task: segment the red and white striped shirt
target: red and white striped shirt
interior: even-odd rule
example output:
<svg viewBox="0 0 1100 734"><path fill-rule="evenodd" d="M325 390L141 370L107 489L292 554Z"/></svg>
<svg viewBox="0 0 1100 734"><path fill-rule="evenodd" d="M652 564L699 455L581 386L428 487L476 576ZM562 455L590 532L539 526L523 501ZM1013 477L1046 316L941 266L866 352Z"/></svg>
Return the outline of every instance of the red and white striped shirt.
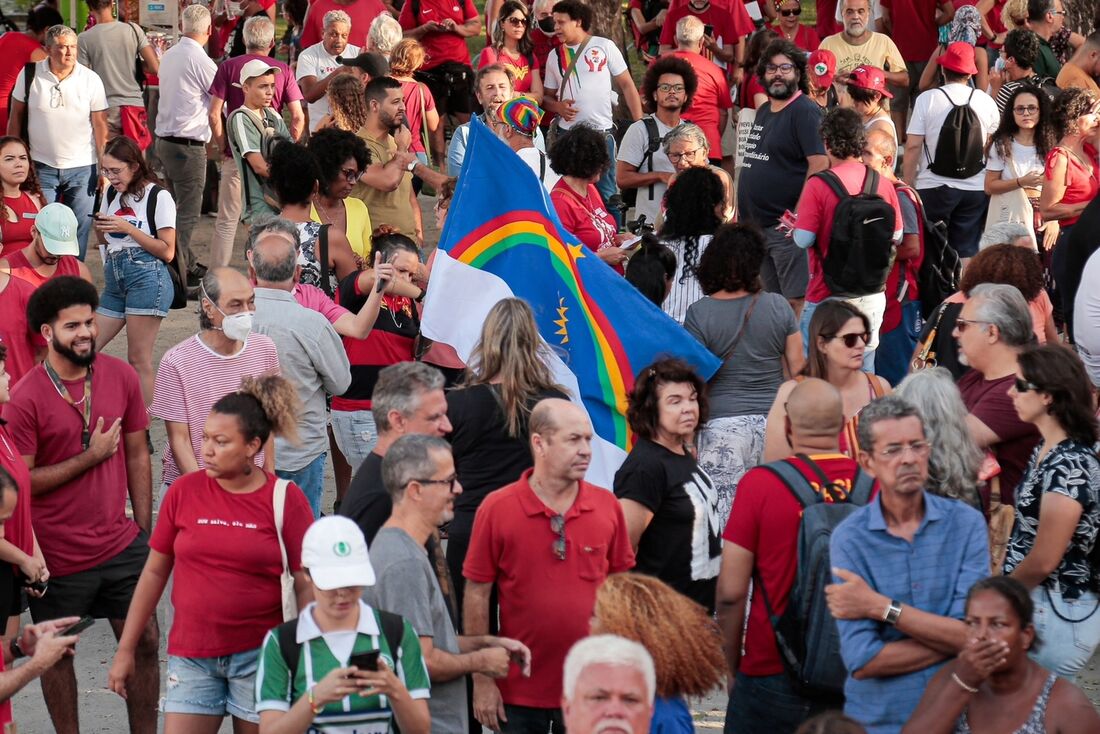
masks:
<svg viewBox="0 0 1100 734"><path fill-rule="evenodd" d="M275 343L263 334L252 333L238 353L228 356L219 354L204 344L198 334L169 349L163 356L155 378L153 402L148 409L150 416L187 425L193 452L200 469L204 466L201 452L203 428L213 405L222 397L239 389L242 377L281 373ZM181 475L169 443L163 453L163 483L168 486ZM262 450L255 457L256 466L262 466L265 454Z"/></svg>

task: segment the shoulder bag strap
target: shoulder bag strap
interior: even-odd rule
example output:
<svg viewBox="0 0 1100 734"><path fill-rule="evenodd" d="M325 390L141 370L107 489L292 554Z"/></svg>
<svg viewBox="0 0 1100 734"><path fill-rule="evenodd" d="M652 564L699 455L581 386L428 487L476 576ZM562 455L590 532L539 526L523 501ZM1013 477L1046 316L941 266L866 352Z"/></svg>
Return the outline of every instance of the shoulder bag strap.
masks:
<svg viewBox="0 0 1100 734"><path fill-rule="evenodd" d="M318 261L320 267L321 289L331 298L335 297L331 287L330 269L329 264L329 224L322 224L318 234L318 242L319 246Z"/></svg>
<svg viewBox="0 0 1100 734"><path fill-rule="evenodd" d="M829 169L815 174L819 179L823 181L838 198L839 201L849 197L850 195L837 175Z"/></svg>
<svg viewBox="0 0 1100 734"><path fill-rule="evenodd" d="M296 632L298 620L294 619L280 624L276 629L276 636L281 655L290 673L289 679L292 688L297 672L302 647L297 643Z"/></svg>
<svg viewBox="0 0 1100 734"><path fill-rule="evenodd" d="M878 186L878 175L876 171L869 166L865 166L865 176L862 188L862 194L867 195L872 195L877 194Z"/></svg>
<svg viewBox="0 0 1100 734"><path fill-rule="evenodd" d="M275 482L273 497L273 504L275 524L279 543L283 568L284 573L289 573L289 567L287 550L283 538L283 526L286 496L289 480L278 478Z"/></svg>
<svg viewBox="0 0 1100 734"><path fill-rule="evenodd" d="M801 471L796 468L789 459L785 459L760 465L760 468L767 470L778 477L803 508L807 507L820 501L820 496L814 491L810 482Z"/></svg>
<svg viewBox="0 0 1100 734"><path fill-rule="evenodd" d="M402 641L404 636L404 618L400 615L379 609L375 609L379 619L381 631L385 638L396 663L400 657Z"/></svg>
<svg viewBox="0 0 1100 734"><path fill-rule="evenodd" d="M753 297L747 310L739 330L731 346L722 357L723 363L727 362L732 356L736 350L743 335L747 328L748 323L761 294L759 290Z"/></svg>
<svg viewBox="0 0 1100 734"><path fill-rule="evenodd" d="M424 85L420 82L415 82L417 87L421 120L422 135L428 167L432 167L431 149L430 142L430 133L426 117L426 104L424 94Z"/></svg>
<svg viewBox="0 0 1100 734"><path fill-rule="evenodd" d="M562 89L559 89L559 93L563 91L569 79L573 74L578 62L592 37L591 34L577 49L567 68L563 68L563 61L562 57L567 50L567 46L563 45L558 48L558 60L559 70L562 71Z"/></svg>

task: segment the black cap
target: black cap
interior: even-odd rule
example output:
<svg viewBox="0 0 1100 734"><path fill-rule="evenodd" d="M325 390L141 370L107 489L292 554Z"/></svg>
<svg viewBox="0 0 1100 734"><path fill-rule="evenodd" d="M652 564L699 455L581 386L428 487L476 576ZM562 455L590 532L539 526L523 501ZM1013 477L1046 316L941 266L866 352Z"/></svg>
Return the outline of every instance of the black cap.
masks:
<svg viewBox="0 0 1100 734"><path fill-rule="evenodd" d="M360 69L373 79L378 77L387 75L389 72L389 63L382 55L375 52L365 52L351 58L346 58L342 56L337 56L336 60L340 65L354 67Z"/></svg>

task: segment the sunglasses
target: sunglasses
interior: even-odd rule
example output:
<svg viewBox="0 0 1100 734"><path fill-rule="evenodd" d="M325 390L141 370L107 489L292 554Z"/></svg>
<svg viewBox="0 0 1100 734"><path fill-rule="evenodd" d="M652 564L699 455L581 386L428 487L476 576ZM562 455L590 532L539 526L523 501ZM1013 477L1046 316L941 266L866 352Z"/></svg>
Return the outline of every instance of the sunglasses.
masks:
<svg viewBox="0 0 1100 734"><path fill-rule="evenodd" d="M799 16L801 15L801 8L794 9L780 10L780 15L784 17Z"/></svg>
<svg viewBox="0 0 1100 734"><path fill-rule="evenodd" d="M984 324L988 325L992 322L976 320L971 320L960 318L956 318L956 329L960 334L966 331L969 326L977 324Z"/></svg>
<svg viewBox="0 0 1100 734"><path fill-rule="evenodd" d="M1041 391L1041 388L1037 385L1020 377L1016 377L1014 381L1014 385L1016 392L1021 394L1033 391Z"/></svg>
<svg viewBox="0 0 1100 734"><path fill-rule="evenodd" d="M519 27L527 25L527 19L524 17L516 16L512 16L505 19L504 18L504 22L514 27Z"/></svg>
<svg viewBox="0 0 1100 734"><path fill-rule="evenodd" d="M846 348L855 348L861 340L864 346L870 342L870 335L867 331L862 333L850 333L841 335L837 334L823 336L826 340L839 339L843 341Z"/></svg>
<svg viewBox="0 0 1100 734"><path fill-rule="evenodd" d="M554 540L552 545L553 551L558 560L563 561L566 559L565 517L561 514L550 517L550 525L552 530L558 537Z"/></svg>

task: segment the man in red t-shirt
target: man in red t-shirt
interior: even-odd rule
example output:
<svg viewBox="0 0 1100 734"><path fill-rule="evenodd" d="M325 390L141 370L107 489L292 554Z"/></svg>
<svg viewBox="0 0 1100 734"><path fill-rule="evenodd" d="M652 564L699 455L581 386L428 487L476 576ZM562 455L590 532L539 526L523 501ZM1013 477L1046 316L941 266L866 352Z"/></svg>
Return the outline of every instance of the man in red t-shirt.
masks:
<svg viewBox="0 0 1100 734"><path fill-rule="evenodd" d="M47 595L30 599L31 616L37 622L67 616L90 616L107 619L116 630L122 630L134 589L147 558L152 509L150 454L146 443L149 421L136 371L124 361L95 351L97 293L93 285L74 276L61 276L39 286L28 303L28 321L49 344L46 361L30 370L13 390L11 400L3 414L17 449L30 469L34 498L33 528L51 574ZM136 685L131 687L126 706L135 731L152 731L156 729L159 685L159 632L154 614L143 633L136 651ZM56 731L78 731L77 683L72 658L67 656L43 674L43 693ZM133 509L133 520L127 516L127 495Z"/></svg>
<svg viewBox="0 0 1100 734"><path fill-rule="evenodd" d="M671 6L661 30L659 53L663 54L672 50L676 45L677 24L683 17L696 16L704 25L706 31L702 40L702 52L721 66L730 70L730 79L735 83L741 80L740 68L744 58L745 45L744 38L755 31L755 27L742 2L734 2L718 7L709 0L688 0L685 4Z"/></svg>
<svg viewBox="0 0 1100 734"><path fill-rule="evenodd" d="M735 683L728 707L726 732L770 731L779 734L791 734L803 720L824 709L838 707L838 701L804 699L792 689L782 663L768 613L759 591L754 595L746 630L744 620L750 581L765 591L774 615L784 614L796 573L802 505L779 477L768 468L756 467L740 480L725 533L722 562L717 588L718 621L723 633L725 652ZM788 397L785 431L796 458L786 460L802 472L817 492L822 493L819 478L804 456L823 472L831 484L851 491L860 468L854 460L839 453L838 436L844 421L841 394L824 380L810 378L797 385ZM741 642L744 629L744 656Z"/></svg>
<svg viewBox="0 0 1100 734"><path fill-rule="evenodd" d="M724 72L714 63L703 56L702 51L706 39L698 19L688 16L677 24L675 36L676 48L670 55L683 59L691 65L697 78L697 88L689 106L681 114L682 119L697 124L706 135L712 163L719 165L722 157L721 137L733 105L729 87Z"/></svg>
<svg viewBox="0 0 1100 734"><path fill-rule="evenodd" d="M440 116L454 114L462 124L468 121L473 107L474 75L466 39L480 34L483 26L481 16L471 0L406 0L398 19L406 38L416 39L423 45L426 55L425 64L415 77L427 85L434 99ZM442 125L437 142L442 143Z"/></svg>
<svg viewBox="0 0 1100 734"><path fill-rule="evenodd" d="M612 493L582 481L591 459L592 428L585 410L563 399L546 399L537 404L528 422L534 468L524 472L519 480L490 494L478 509L463 570L467 582L464 597L465 635L483 635L489 632L490 593L495 584L499 599L500 635L521 641L531 650L531 677L524 678L515 670L506 678L496 680L480 674L473 675L475 716L483 725L499 732L506 721L509 731L564 731L561 712L563 663L570 646L587 635L597 590L608 575L632 569L634 559L622 510Z"/></svg>
<svg viewBox="0 0 1100 734"><path fill-rule="evenodd" d="M36 364L36 351L45 346L40 336L29 328L26 313L26 306L35 289L32 285L10 274L0 271L0 344L8 349L4 367L13 386Z"/></svg>
<svg viewBox="0 0 1100 734"><path fill-rule="evenodd" d="M362 49L367 48L367 36L374 19L387 10L380 0L312 0L309 5L302 30L300 48L305 49L321 41L323 33L323 20L326 13L333 10L341 10L347 13L351 19L351 33L348 40L349 43Z"/></svg>

